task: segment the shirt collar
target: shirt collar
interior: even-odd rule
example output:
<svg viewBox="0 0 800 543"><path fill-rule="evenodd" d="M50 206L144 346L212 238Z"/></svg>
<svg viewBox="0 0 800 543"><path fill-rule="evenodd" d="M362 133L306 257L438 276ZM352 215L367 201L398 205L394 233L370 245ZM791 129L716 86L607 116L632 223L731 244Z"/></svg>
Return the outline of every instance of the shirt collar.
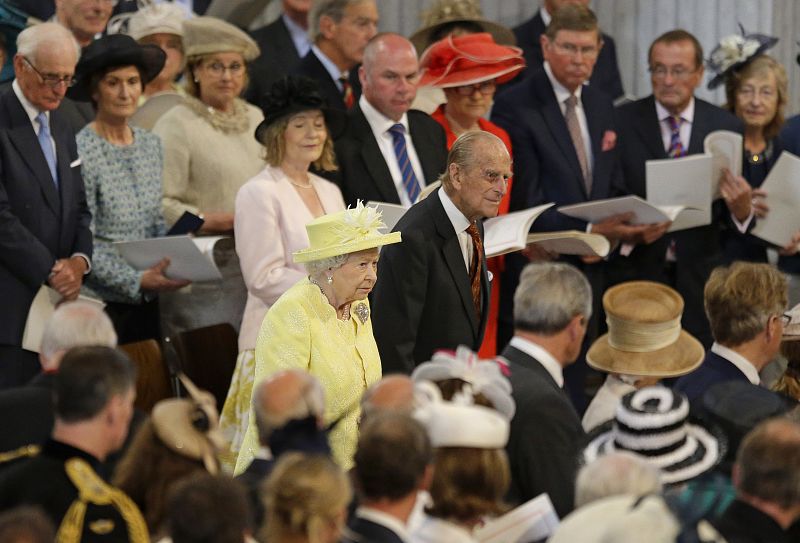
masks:
<svg viewBox="0 0 800 543"><path fill-rule="evenodd" d="M509 343L509 345L516 348L534 358L544 367L554 380L559 387L563 387L564 383L563 370L562 366L551 353L539 345L528 340L518 336L514 336Z"/></svg>
<svg viewBox="0 0 800 543"><path fill-rule="evenodd" d="M570 97L572 93L561 84L555 77L549 64L546 60L544 63L544 69L550 82L556 97L557 102L561 105L563 105L566 99ZM576 106L581 107L582 84L575 90L574 94L578 100Z"/></svg>
<svg viewBox="0 0 800 543"><path fill-rule="evenodd" d="M758 371L754 365L748 360L738 353L718 343L714 342L710 351L727 360L737 367L753 385L759 385L761 381Z"/></svg>
<svg viewBox="0 0 800 543"><path fill-rule="evenodd" d="M691 124L693 120L695 108L695 101L693 96L686 108L680 112L679 117L686 122ZM657 117L661 122L673 115L657 100L655 100Z"/></svg>
<svg viewBox="0 0 800 543"><path fill-rule="evenodd" d="M36 118L40 112L24 95L16 78L12 84L13 91L19 100L31 123L35 126ZM44 111L45 114L49 121L50 111Z"/></svg>
<svg viewBox="0 0 800 543"><path fill-rule="evenodd" d="M466 230L471 224L467 217L459 210L446 193L443 187L438 190L439 197L446 213L456 233L460 233Z"/></svg>
<svg viewBox="0 0 800 543"><path fill-rule="evenodd" d="M301 59L303 57L307 54L311 47L310 41L308 37L308 31L299 25L284 13L282 19L298 52Z"/></svg>
<svg viewBox="0 0 800 543"><path fill-rule="evenodd" d="M404 126L406 134L410 134L407 116L405 112L399 121L395 121L385 116L372 105L366 98L363 93L359 99L359 105L367 121L375 135L381 135L388 131L392 126L399 123Z"/></svg>
<svg viewBox="0 0 800 543"><path fill-rule="evenodd" d="M406 525L399 519L393 516L378 510L365 506L359 506L356 510L356 516L382 526L392 531L405 543L410 540Z"/></svg>
<svg viewBox="0 0 800 543"><path fill-rule="evenodd" d="M312 45L311 49L326 70L337 85L339 85L339 79L347 72L342 72L335 63L320 50L316 45Z"/></svg>
<svg viewBox="0 0 800 543"><path fill-rule="evenodd" d="M545 28L550 24L552 17L550 13L549 13L544 5L542 5L539 12L544 24Z"/></svg>

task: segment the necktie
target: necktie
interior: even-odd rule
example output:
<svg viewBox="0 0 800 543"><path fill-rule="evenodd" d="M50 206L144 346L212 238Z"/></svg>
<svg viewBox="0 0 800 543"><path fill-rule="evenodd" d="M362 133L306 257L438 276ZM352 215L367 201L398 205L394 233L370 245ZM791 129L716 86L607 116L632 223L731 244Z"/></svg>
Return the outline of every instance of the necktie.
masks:
<svg viewBox="0 0 800 543"><path fill-rule="evenodd" d="M567 125L578 159L582 175L583 175L587 195L591 193L592 179L591 172L589 166L579 121L577 116L576 109L578 98L574 95L570 95L565 101L566 108L565 113L565 118Z"/></svg>
<svg viewBox="0 0 800 543"><path fill-rule="evenodd" d="M416 201L421 191L420 186L409 159L405 136L405 130L403 124L397 123L392 126L389 130L393 140L393 146L394 150L402 177L402 183L412 204Z"/></svg>
<svg viewBox="0 0 800 543"><path fill-rule="evenodd" d="M675 158L685 156L686 152L682 144L680 137L680 130L681 126L684 121L680 116L669 116L667 120L671 133L670 145L667 153L670 158Z"/></svg>
<svg viewBox="0 0 800 543"><path fill-rule="evenodd" d="M58 188L58 179L55 154L51 139L48 118L44 112L40 112L36 118L39 124L38 141L42 150L50 171L54 183Z"/></svg>
<svg viewBox="0 0 800 543"><path fill-rule="evenodd" d="M348 110L352 108L355 102L355 99L352 87L350 83L347 75L343 73L340 77L339 80L342 86L342 94L343 100L345 105Z"/></svg>
<svg viewBox="0 0 800 543"><path fill-rule="evenodd" d="M481 279L482 275L481 266L483 251L483 243L478 229L475 223L471 223L466 231L471 237L473 245L472 258L470 263L469 274L471 285L471 290L473 301L478 317L481 315Z"/></svg>

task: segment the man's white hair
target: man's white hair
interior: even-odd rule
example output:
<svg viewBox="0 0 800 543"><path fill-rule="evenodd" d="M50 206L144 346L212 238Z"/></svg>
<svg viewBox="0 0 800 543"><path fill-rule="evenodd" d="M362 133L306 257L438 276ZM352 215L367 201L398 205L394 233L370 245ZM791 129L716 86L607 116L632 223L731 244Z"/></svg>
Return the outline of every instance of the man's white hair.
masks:
<svg viewBox="0 0 800 543"><path fill-rule="evenodd" d="M39 51L45 48L61 49L65 47L73 47L76 55L76 63L81 53L80 46L72 33L65 27L57 23L48 22L31 26L23 30L17 37L17 53L33 62L37 61Z"/></svg>
<svg viewBox="0 0 800 543"><path fill-rule="evenodd" d="M41 355L51 362L56 355L75 347L84 346L100 346L117 347L117 336L110 318L102 309L93 304L80 301L66 302L59 306L47 322L44 330L40 349Z"/></svg>

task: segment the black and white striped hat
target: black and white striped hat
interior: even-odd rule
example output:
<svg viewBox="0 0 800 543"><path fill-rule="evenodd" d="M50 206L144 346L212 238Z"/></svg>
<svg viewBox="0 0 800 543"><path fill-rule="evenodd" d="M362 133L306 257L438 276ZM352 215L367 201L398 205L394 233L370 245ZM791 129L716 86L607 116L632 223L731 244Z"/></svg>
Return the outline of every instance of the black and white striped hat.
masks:
<svg viewBox="0 0 800 543"><path fill-rule="evenodd" d="M698 476L717 464L724 455L725 440L722 434L688 422L689 402L683 395L663 386L653 386L631 392L624 396L618 406L614 420L598 428L584 452L584 459L587 463L608 453L619 450L629 451L639 455L662 471L662 483L673 484L683 482Z"/></svg>

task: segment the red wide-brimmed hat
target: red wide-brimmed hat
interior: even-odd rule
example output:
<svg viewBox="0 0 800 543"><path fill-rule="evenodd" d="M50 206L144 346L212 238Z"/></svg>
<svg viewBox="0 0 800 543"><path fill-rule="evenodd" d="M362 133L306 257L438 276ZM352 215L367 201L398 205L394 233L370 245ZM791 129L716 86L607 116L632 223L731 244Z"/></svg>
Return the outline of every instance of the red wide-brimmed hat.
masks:
<svg viewBox="0 0 800 543"><path fill-rule="evenodd" d="M423 73L420 82L421 87L427 85L442 88L454 87L474 84L494 79L500 85L515 77L525 66L521 48L497 44L489 33L476 33L456 37L449 36L431 45L422 55L420 62Z"/></svg>

